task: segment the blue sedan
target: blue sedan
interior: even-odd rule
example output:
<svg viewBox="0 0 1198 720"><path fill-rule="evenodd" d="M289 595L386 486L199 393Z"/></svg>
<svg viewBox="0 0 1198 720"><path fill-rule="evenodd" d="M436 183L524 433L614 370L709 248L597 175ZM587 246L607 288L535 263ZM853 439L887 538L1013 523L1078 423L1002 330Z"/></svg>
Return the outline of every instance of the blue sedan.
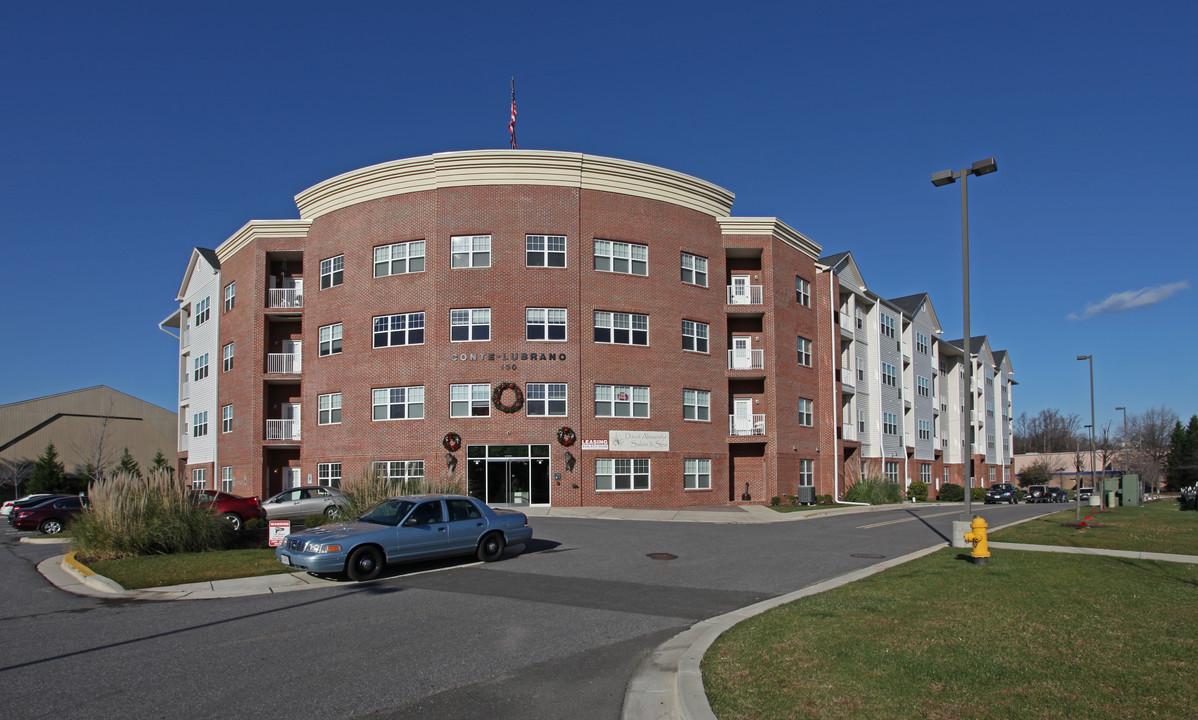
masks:
<svg viewBox="0 0 1198 720"><path fill-rule="evenodd" d="M345 573L351 580L362 581L375 579L387 564L405 561L432 559L462 555L476 555L479 560L490 562L501 558L506 546L526 543L533 536L525 514L516 511L496 510L471 497L448 495L411 495L391 498L381 503L354 521L322 526L291 535L276 550L276 557L284 565L317 574Z"/></svg>

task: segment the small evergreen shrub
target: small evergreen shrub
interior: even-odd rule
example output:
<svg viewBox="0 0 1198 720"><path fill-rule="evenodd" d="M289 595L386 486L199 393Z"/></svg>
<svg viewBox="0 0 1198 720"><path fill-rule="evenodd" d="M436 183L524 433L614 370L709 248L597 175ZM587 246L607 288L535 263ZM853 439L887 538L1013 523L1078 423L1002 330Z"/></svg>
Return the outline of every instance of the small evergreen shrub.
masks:
<svg viewBox="0 0 1198 720"><path fill-rule="evenodd" d="M261 518L252 518L244 523L243 529L248 530L257 530L269 527L268 521Z"/></svg>
<svg viewBox="0 0 1198 720"><path fill-rule="evenodd" d="M926 501L928 496L928 487L921 479L915 479L910 484L907 490L907 494L909 498L914 498L920 502Z"/></svg>
<svg viewBox="0 0 1198 720"><path fill-rule="evenodd" d="M940 487L937 499L941 501L952 502L964 501L964 490L962 486L954 483L946 483Z"/></svg>
<svg viewBox="0 0 1198 720"><path fill-rule="evenodd" d="M775 496L770 499L770 505L775 507L781 505L781 497Z"/></svg>
<svg viewBox="0 0 1198 720"><path fill-rule="evenodd" d="M901 493L898 485L884 478L867 478L860 480L847 490L845 500L849 502L862 502L874 505L896 503L901 502Z"/></svg>
<svg viewBox="0 0 1198 720"><path fill-rule="evenodd" d="M985 500L986 488L976 487L971 489L971 502L982 502Z"/></svg>

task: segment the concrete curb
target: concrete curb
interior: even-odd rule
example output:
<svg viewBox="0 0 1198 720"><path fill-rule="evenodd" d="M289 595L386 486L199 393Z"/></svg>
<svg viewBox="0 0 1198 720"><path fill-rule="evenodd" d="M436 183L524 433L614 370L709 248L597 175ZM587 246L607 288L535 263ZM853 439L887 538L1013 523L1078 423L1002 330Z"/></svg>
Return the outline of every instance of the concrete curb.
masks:
<svg viewBox="0 0 1198 720"><path fill-rule="evenodd" d="M1115 557L1135 559L1183 563L1190 564L1198 564L1198 556L1149 552L1143 551L1128 551L1078 547L1036 545L1021 543L990 541L989 546L996 549L1028 551Z"/></svg>

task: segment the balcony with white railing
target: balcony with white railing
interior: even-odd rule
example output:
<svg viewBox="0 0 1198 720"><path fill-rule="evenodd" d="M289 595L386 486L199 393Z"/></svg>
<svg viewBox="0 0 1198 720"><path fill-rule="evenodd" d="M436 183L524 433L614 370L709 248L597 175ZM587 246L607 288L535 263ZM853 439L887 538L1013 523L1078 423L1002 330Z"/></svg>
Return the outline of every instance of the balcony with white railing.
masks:
<svg viewBox="0 0 1198 720"><path fill-rule="evenodd" d="M273 288L268 290L268 308L303 308L303 293L301 288Z"/></svg>
<svg viewBox="0 0 1198 720"><path fill-rule="evenodd" d="M178 446L178 452L184 452L188 451L189 445L189 437L186 431L180 435Z"/></svg>
<svg viewBox="0 0 1198 720"><path fill-rule="evenodd" d="M856 423L848 422L843 424L842 431L842 439L849 441L857 441L857 428Z"/></svg>
<svg viewBox="0 0 1198 720"><path fill-rule="evenodd" d="M300 421L292 419L268 419L266 422L266 440L271 441L296 441L300 440Z"/></svg>
<svg viewBox="0 0 1198 720"><path fill-rule="evenodd" d="M754 414L750 416L729 415L729 436L763 436L766 434L765 425L765 414Z"/></svg>
<svg viewBox="0 0 1198 720"><path fill-rule="evenodd" d="M297 374L301 373L302 356L298 353L269 353L267 356L267 372L275 374Z"/></svg>
<svg viewBox="0 0 1198 720"><path fill-rule="evenodd" d="M727 289L728 294L727 299L727 305L759 305L763 304L762 285L729 285Z"/></svg>
<svg viewBox="0 0 1198 720"><path fill-rule="evenodd" d="M764 351L760 348L746 348L744 349L732 349L728 351L728 369L733 370L759 370L764 369Z"/></svg>
<svg viewBox="0 0 1198 720"><path fill-rule="evenodd" d="M841 337L847 339L853 339L855 336L855 324L852 316L844 312L840 312L839 315L840 322L839 322Z"/></svg>
<svg viewBox="0 0 1198 720"><path fill-rule="evenodd" d="M187 324L182 328L181 333L181 348L188 348L190 344L190 324Z"/></svg>

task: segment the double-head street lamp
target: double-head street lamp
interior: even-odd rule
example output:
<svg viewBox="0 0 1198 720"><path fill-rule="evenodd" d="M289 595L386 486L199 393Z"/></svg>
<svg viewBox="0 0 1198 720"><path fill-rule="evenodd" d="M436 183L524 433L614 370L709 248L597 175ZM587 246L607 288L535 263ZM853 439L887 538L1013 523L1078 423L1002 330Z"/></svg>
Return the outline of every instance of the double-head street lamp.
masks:
<svg viewBox="0 0 1198 720"><path fill-rule="evenodd" d="M1089 363L1090 389L1091 419L1090 430L1090 463L1091 485L1092 491L1099 494L1100 509L1103 502L1102 491L1097 486L1095 482L1095 430L1094 425L1095 421L1094 398L1093 371L1093 359L1092 355L1080 355L1075 358L1079 361L1086 359ZM1077 518L1080 522L1080 481L1079 483Z"/></svg>
<svg viewBox="0 0 1198 720"><path fill-rule="evenodd" d="M994 157L975 162L971 167L957 171L947 170L933 174L931 180L936 188L961 180L963 281L963 347L965 359L964 366L964 390L966 397L962 423L962 460L965 491L964 520L970 520L973 471L972 454L973 404L971 339L970 330L970 285L967 178L971 175L980 176L994 172L998 169Z"/></svg>

